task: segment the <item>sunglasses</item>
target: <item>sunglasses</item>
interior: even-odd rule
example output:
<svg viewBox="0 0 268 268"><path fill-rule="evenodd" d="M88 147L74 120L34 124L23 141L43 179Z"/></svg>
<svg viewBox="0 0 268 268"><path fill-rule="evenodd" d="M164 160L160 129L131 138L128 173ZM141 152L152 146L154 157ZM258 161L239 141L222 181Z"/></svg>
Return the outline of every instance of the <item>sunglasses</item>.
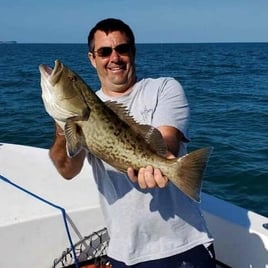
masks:
<svg viewBox="0 0 268 268"><path fill-rule="evenodd" d="M113 48L111 47L102 47L95 51L92 52L96 53L99 57L104 57L102 58L109 57L111 55L113 50L115 50L118 54L123 55L128 55L131 51L133 46L127 43L123 43L125 44L121 44Z"/></svg>

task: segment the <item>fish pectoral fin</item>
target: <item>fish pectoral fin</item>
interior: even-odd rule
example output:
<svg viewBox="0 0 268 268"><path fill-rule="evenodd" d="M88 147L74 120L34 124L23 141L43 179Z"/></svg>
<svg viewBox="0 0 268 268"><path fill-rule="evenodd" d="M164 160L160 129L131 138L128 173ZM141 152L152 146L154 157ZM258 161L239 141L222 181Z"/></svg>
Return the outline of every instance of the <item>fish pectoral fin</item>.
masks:
<svg viewBox="0 0 268 268"><path fill-rule="evenodd" d="M202 185L202 181L209 157L214 147L208 147L206 148L202 148L189 153L185 155L178 159L177 164L177 177L175 174L174 178L170 179L177 187L187 195L194 200L198 202L200 201L200 194Z"/></svg>
<svg viewBox="0 0 268 268"><path fill-rule="evenodd" d="M74 119L68 119L65 125L65 131L66 145L67 155L71 158L78 154L80 152L82 148L80 136L79 134L81 131L80 127L72 120Z"/></svg>

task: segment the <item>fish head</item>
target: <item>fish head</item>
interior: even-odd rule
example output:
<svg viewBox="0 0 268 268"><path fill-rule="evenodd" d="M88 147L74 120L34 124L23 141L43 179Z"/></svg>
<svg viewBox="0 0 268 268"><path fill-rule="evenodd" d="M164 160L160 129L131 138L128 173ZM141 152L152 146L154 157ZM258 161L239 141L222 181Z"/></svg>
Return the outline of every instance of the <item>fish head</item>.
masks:
<svg viewBox="0 0 268 268"><path fill-rule="evenodd" d="M58 60L56 59L54 69L46 65L42 64L38 67L41 75L41 81L42 97L46 110L50 116L57 120L64 122L71 117L79 117L83 115L88 109L87 105L79 91L79 83L82 83L82 79Z"/></svg>

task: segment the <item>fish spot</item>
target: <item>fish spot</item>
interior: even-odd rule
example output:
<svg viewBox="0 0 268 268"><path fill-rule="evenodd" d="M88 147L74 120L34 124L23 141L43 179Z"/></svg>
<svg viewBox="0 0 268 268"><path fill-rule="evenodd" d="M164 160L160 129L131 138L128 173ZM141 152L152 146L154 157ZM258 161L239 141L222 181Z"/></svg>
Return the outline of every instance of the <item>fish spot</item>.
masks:
<svg viewBox="0 0 268 268"><path fill-rule="evenodd" d="M119 129L115 129L114 131L114 135L117 136L119 136L121 132L121 130Z"/></svg>

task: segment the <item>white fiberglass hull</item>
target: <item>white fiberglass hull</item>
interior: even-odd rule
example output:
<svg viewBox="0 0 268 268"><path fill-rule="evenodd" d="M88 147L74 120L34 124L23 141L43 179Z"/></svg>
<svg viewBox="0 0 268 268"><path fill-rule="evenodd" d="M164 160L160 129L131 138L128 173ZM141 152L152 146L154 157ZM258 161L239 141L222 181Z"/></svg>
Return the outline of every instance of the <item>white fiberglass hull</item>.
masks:
<svg viewBox="0 0 268 268"><path fill-rule="evenodd" d="M75 243L88 235L105 227L100 209L96 186L92 178L92 171L89 165L85 165L82 171L75 179L68 181L64 180L57 172L53 166L48 156L48 150L26 146L9 144L0 144L0 194L1 198L0 207L1 214L0 221L0 235L1 239L0 250L1 254L0 267L10 268L19 267L35 268L39 267L46 268L53 267L53 261L67 248L71 246L64 220L63 211L66 212L67 225L71 235L71 241ZM259 268L268 267L268 230L262 226L268 223L267 218L218 199L206 194L202 194L202 208L210 229L215 239L215 246L217 259L228 266L238 268L253 267Z"/></svg>

